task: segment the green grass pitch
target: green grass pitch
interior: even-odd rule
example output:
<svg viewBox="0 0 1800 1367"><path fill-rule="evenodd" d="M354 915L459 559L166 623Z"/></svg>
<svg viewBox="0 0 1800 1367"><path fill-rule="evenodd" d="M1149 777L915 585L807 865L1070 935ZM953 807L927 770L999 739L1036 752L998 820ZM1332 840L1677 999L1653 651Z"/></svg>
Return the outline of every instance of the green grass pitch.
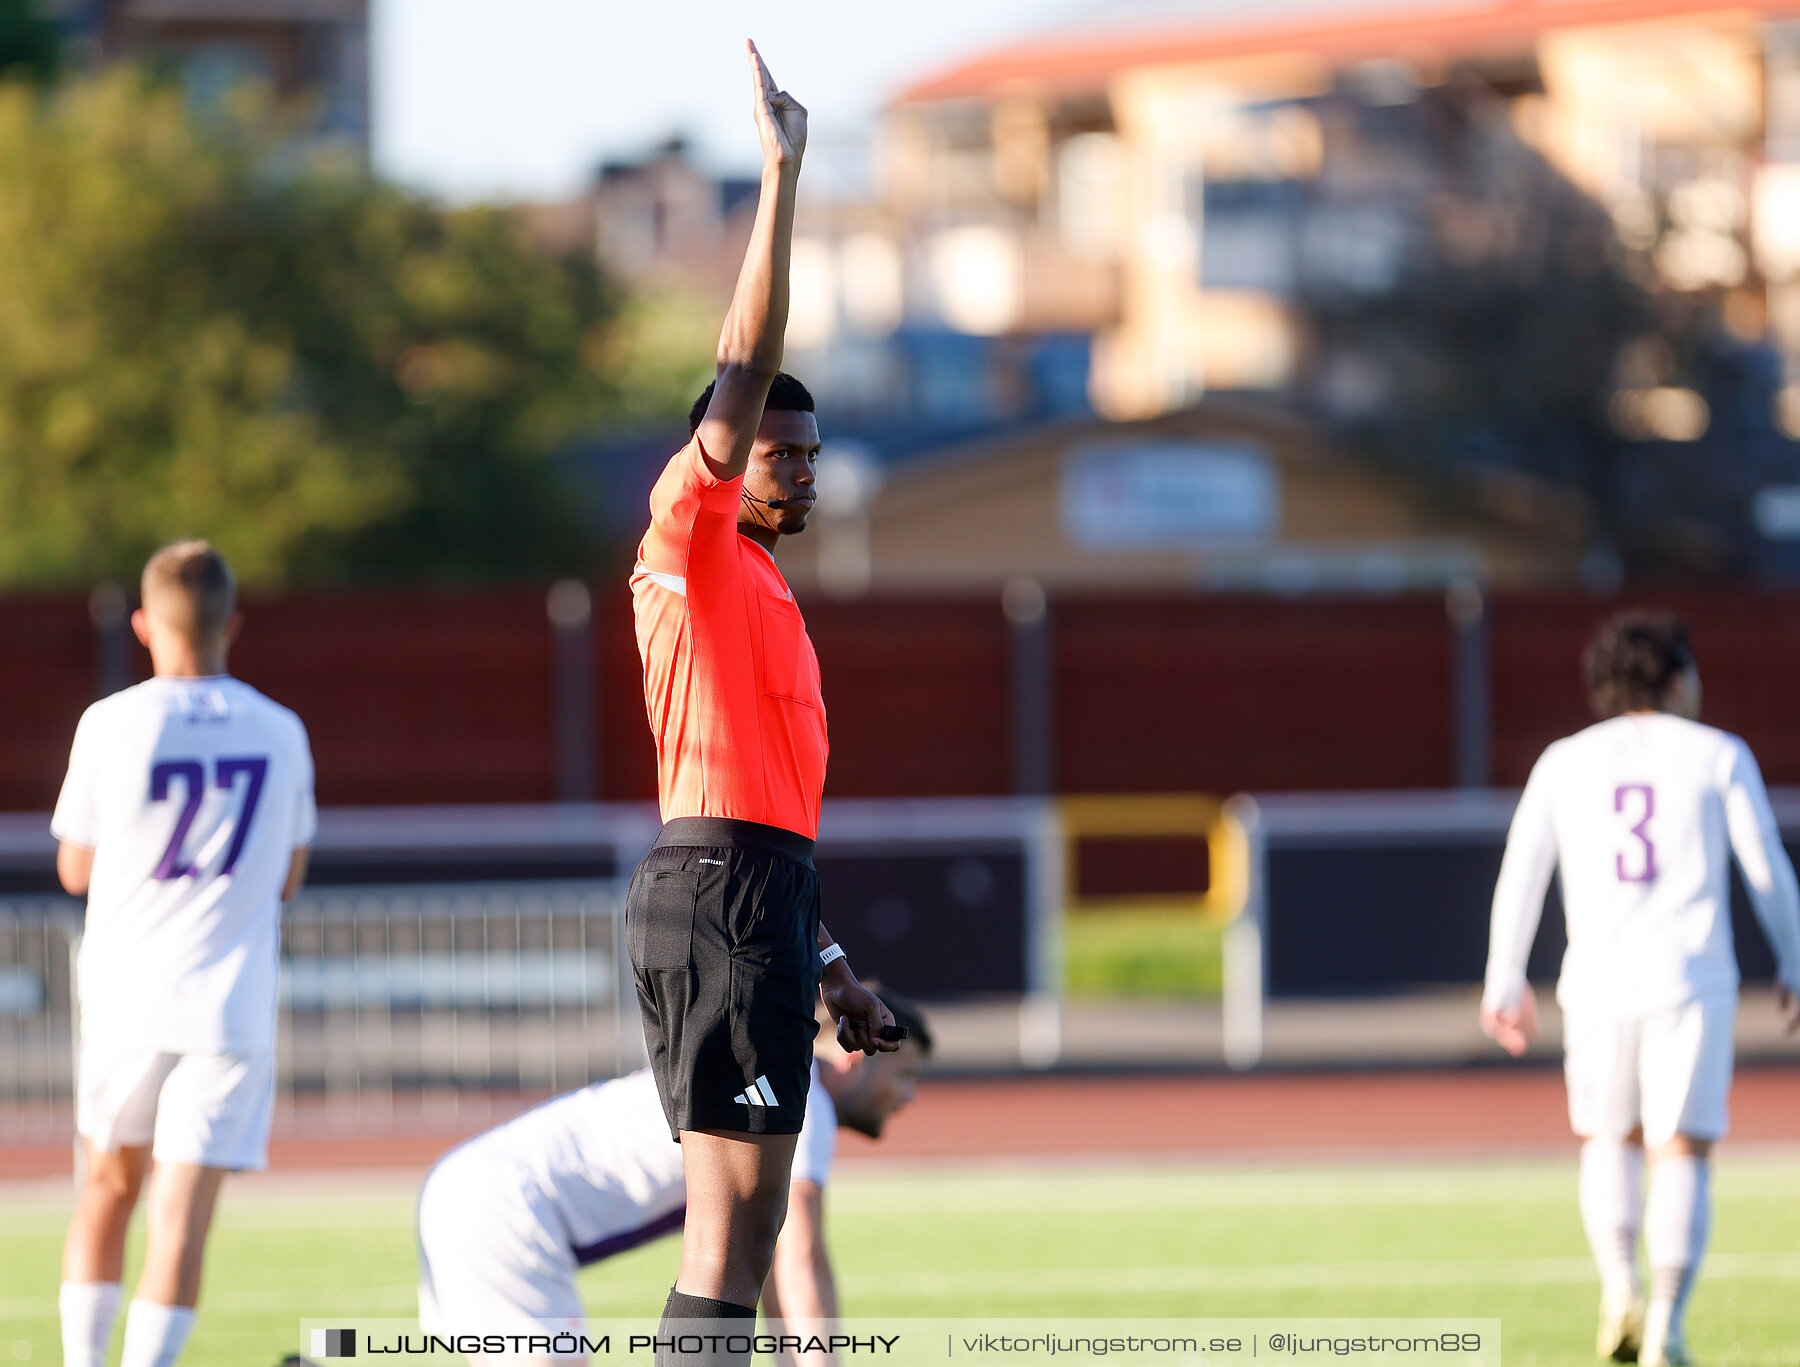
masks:
<svg viewBox="0 0 1800 1367"><path fill-rule="evenodd" d="M1597 1289L1577 1218L1572 1161L1311 1166L994 1166L842 1174L828 1200L846 1312L928 1316L1460 1316L1501 1318L1507 1367L1589 1364ZM413 1314L412 1193L395 1185L303 1183L228 1191L209 1255L206 1288L186 1367L270 1367L297 1342L298 1318ZM1800 1367L1800 1156L1726 1156L1717 1165L1715 1236L1690 1320L1691 1346L1701 1367ZM0 1362L59 1362L55 1302L66 1199L0 1196ZM672 1238L587 1270L582 1284L593 1315L655 1315L672 1278L679 1248ZM851 1250L881 1247L880 1268Z"/></svg>

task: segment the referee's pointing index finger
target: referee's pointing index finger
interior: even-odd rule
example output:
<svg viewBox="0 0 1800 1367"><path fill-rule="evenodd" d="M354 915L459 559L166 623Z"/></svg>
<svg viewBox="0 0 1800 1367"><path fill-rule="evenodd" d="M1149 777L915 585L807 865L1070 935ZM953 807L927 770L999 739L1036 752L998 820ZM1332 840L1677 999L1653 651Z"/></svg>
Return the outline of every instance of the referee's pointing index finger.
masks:
<svg viewBox="0 0 1800 1367"><path fill-rule="evenodd" d="M778 92L777 88L767 67L753 41L747 38L746 46L755 76L765 97L773 98Z"/></svg>

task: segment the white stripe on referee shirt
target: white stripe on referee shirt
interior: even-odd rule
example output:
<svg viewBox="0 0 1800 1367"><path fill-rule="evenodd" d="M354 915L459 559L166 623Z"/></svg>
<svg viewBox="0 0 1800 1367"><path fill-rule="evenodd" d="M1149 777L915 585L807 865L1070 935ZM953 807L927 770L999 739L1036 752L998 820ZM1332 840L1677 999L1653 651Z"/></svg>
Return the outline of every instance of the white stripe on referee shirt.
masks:
<svg viewBox="0 0 1800 1367"><path fill-rule="evenodd" d="M633 577L643 575L655 583L681 596L686 597L686 582L685 577L650 570L640 562L634 566Z"/></svg>

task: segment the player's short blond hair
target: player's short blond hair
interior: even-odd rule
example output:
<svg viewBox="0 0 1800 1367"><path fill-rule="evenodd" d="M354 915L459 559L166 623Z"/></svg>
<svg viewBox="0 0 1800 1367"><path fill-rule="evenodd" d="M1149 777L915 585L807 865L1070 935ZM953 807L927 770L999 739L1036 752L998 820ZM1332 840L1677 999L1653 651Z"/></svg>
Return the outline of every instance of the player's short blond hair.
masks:
<svg viewBox="0 0 1800 1367"><path fill-rule="evenodd" d="M222 555L206 540L189 539L172 543L152 554L143 571L141 587L143 609L157 620L196 641L209 641L223 633L236 607L236 579Z"/></svg>

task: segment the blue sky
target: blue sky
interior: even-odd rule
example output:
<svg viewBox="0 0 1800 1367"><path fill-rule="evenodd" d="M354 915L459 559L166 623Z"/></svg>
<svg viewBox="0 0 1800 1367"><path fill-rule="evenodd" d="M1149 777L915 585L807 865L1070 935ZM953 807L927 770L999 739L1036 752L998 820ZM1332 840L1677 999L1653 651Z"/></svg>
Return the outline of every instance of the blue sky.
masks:
<svg viewBox="0 0 1800 1367"><path fill-rule="evenodd" d="M776 77L810 108L816 177L853 177L856 145L883 99L911 78L997 41L1056 23L1073 11L1070 0L907 0L900 4L870 4L855 0L785 0L773 6L693 0L374 0L376 162L384 173L447 198L552 198L572 192L601 158L629 154L677 130L689 133L705 160L722 169L754 169L757 156L741 42L755 37Z"/></svg>
<svg viewBox="0 0 1800 1367"><path fill-rule="evenodd" d="M1215 17L1223 25L1254 25L1310 11L1433 8L1448 0L1177 0L782 0L764 7L722 0L371 0L374 12L375 156L382 172L449 199L561 197L573 192L602 158L631 155L677 131L688 134L702 158L719 170L752 171L758 161L741 42L755 37L776 78L808 106L812 119L809 177L814 186L853 187L864 168L861 144L881 103L909 81L1008 39L1048 29L1107 32Z"/></svg>

